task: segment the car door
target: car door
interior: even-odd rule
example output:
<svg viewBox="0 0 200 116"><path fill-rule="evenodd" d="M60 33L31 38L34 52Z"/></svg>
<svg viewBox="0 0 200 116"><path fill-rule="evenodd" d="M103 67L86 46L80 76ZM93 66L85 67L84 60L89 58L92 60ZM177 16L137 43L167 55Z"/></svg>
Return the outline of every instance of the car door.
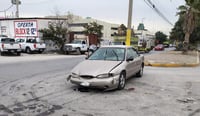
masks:
<svg viewBox="0 0 200 116"><path fill-rule="evenodd" d="M125 61L127 62L126 70L127 72L127 77L129 77L133 75L138 72L138 68L139 64L140 61L139 56L136 51L132 48L128 48L127 50L127 54L126 59L134 59L132 60Z"/></svg>
<svg viewBox="0 0 200 116"><path fill-rule="evenodd" d="M142 60L140 56L136 50L132 48L133 52L133 54L135 65L135 70L134 68L136 74L141 68Z"/></svg>

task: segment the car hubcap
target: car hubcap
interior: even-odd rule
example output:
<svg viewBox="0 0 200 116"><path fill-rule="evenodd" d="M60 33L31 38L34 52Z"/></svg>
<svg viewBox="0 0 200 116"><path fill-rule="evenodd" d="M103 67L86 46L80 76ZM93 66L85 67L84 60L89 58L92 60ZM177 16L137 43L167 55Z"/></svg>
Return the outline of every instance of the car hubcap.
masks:
<svg viewBox="0 0 200 116"><path fill-rule="evenodd" d="M143 73L143 68L141 67L140 74L142 77Z"/></svg>
<svg viewBox="0 0 200 116"><path fill-rule="evenodd" d="M125 78L123 74L122 73L120 80L120 87L124 87L125 82Z"/></svg>

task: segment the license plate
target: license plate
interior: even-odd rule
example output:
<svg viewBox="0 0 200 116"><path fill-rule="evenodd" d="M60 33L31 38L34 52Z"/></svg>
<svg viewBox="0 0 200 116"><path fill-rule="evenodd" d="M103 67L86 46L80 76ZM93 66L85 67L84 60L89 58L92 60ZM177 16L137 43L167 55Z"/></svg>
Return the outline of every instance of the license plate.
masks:
<svg viewBox="0 0 200 116"><path fill-rule="evenodd" d="M89 87L90 85L91 84L87 82L83 82L79 85L86 87Z"/></svg>

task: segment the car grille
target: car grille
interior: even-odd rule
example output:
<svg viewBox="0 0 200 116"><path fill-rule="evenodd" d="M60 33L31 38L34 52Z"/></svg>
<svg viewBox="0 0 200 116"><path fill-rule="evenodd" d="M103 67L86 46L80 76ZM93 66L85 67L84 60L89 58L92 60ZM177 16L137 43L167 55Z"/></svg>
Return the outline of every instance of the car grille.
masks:
<svg viewBox="0 0 200 116"><path fill-rule="evenodd" d="M95 78L93 76L89 75L82 75L79 77L81 77L85 79L90 79Z"/></svg>
<svg viewBox="0 0 200 116"><path fill-rule="evenodd" d="M72 46L70 45L66 45L65 48L67 50L72 50Z"/></svg>

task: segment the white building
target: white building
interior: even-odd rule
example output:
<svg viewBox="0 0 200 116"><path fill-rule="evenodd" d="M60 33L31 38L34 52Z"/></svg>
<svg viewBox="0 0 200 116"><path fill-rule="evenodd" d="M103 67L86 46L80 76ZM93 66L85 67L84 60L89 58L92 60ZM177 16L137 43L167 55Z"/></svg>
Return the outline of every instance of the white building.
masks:
<svg viewBox="0 0 200 116"><path fill-rule="evenodd" d="M118 27L121 25L117 24L114 24L103 21L98 20L90 18L91 17L83 18L78 16L74 16L73 21L69 26L70 31L74 33L74 38L77 39L75 38L83 39L87 38L83 32L84 31L84 27L82 27L86 24L93 23L91 22L96 22L98 24L103 26L102 34L103 33L101 40L102 39L106 39L107 41L107 39L111 40L113 39L113 35L116 33L118 33Z"/></svg>
<svg viewBox="0 0 200 116"><path fill-rule="evenodd" d="M57 18L54 16L50 16L52 17L38 18L10 18L0 19L0 34L2 35L6 35L10 37L39 37L42 35L37 31L40 29L48 28L48 25L54 21L57 20L64 20L66 21L68 17L66 16L60 16L63 18ZM118 33L118 29L119 25L117 24L113 24L106 22L94 19L87 17L88 18L83 18L79 16L74 16L73 14L72 19L72 20L68 26L69 31L74 33L74 39L79 38L88 38L83 34L84 29L83 25L88 24L92 22L98 22L96 23L103 26L103 27L102 34L103 32L102 39L112 39L112 37L114 33Z"/></svg>
<svg viewBox="0 0 200 116"><path fill-rule="evenodd" d="M135 32L135 36L139 37L138 38L138 46L141 47L143 47L141 46L145 43L147 48L150 48L155 45L155 34L154 34L146 29L144 28L144 24L142 23L140 23L137 29L138 30L133 31Z"/></svg>

